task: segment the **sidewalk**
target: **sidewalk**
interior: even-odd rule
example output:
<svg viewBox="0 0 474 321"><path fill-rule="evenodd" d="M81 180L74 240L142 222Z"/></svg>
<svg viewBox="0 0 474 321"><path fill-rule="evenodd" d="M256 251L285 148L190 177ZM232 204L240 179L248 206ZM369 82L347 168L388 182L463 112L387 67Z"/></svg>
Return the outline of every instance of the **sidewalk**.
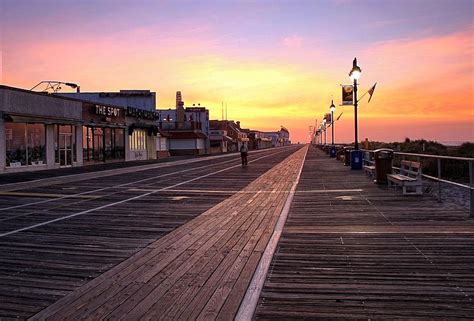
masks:
<svg viewBox="0 0 474 321"><path fill-rule="evenodd" d="M133 256L34 316L32 319L42 319L61 320L81 318L95 320L103 318L132 320L165 318L182 319L214 319L231 320L235 315L246 292L251 279L277 223L292 186L300 170L307 147L296 152L246 187L243 193L238 193L210 209L198 217L155 242Z"/></svg>
<svg viewBox="0 0 474 321"><path fill-rule="evenodd" d="M120 174L125 174L149 169L188 164L204 161L211 159L216 159L237 156L239 153L227 153L223 154L196 156L174 156L162 159L153 160L104 163L75 167L51 169L28 172L8 173L0 174L0 192L5 192L28 188L46 186L53 184L67 183L94 178L110 176ZM256 154L269 151L269 149L255 150L251 154Z"/></svg>
<svg viewBox="0 0 474 321"><path fill-rule="evenodd" d="M37 171L0 174L0 191L12 191L25 188L47 186L53 184L67 183L94 178L130 173L155 168L166 167L193 163L215 158L229 157L233 154L222 154L218 155L194 156L175 156L157 160L136 161L107 163L67 168L63 168Z"/></svg>

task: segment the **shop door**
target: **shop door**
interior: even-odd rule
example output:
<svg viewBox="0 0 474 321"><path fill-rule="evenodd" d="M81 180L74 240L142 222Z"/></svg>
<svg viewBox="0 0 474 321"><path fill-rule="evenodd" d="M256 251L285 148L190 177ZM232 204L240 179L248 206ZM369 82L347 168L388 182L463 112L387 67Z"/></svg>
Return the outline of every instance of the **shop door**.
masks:
<svg viewBox="0 0 474 321"><path fill-rule="evenodd" d="M60 134L59 137L59 149L60 167L71 167L72 165L72 134Z"/></svg>

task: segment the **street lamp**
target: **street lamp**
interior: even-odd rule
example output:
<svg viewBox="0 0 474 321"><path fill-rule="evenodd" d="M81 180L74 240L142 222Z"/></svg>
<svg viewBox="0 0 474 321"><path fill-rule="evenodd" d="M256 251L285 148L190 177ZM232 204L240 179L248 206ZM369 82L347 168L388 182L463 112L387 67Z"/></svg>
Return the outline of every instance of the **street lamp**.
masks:
<svg viewBox="0 0 474 321"><path fill-rule="evenodd" d="M330 150L330 157L335 158L336 156L336 148L334 144L334 116L335 106L332 99L332 102L330 106L331 118L331 126L332 142Z"/></svg>
<svg viewBox="0 0 474 321"><path fill-rule="evenodd" d="M353 65L352 69L349 74L350 78L353 82L354 109L355 129L355 136L354 149L351 153L351 169L357 170L362 169L362 154L359 149L358 132L358 124L357 111L358 107L357 94L357 82L360 77L361 73L361 68L357 64L357 58L354 58Z"/></svg>
<svg viewBox="0 0 474 321"><path fill-rule="evenodd" d="M330 107L331 115L332 137L332 145L334 145L334 118L335 104L334 106L333 99Z"/></svg>
<svg viewBox="0 0 474 321"><path fill-rule="evenodd" d="M355 129L355 150L359 150L358 141L358 127L357 110L358 106L357 95L357 82L360 77L361 73L361 69L357 64L357 58L354 58L353 63L353 67L349 74L350 78L353 82L354 102L354 107Z"/></svg>

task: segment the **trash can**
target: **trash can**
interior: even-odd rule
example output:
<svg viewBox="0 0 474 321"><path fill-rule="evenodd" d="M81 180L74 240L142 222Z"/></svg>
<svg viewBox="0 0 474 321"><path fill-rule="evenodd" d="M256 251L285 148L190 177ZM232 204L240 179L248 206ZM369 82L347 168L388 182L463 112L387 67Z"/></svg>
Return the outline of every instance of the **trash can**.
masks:
<svg viewBox="0 0 474 321"><path fill-rule="evenodd" d="M336 147L335 145L331 145L330 147L330 151L329 154L331 158L335 158L336 156Z"/></svg>
<svg viewBox="0 0 474 321"><path fill-rule="evenodd" d="M362 151L360 150L352 150L350 154L350 159L351 157L350 163L351 169L354 170L361 170L362 168Z"/></svg>
<svg viewBox="0 0 474 321"><path fill-rule="evenodd" d="M350 155L352 148L353 147L347 146L345 147L344 148L344 166L350 166Z"/></svg>
<svg viewBox="0 0 474 321"><path fill-rule="evenodd" d="M387 179L387 175L392 173L393 150L389 149L379 149L374 151L375 173L374 182L378 184L387 184L388 180Z"/></svg>

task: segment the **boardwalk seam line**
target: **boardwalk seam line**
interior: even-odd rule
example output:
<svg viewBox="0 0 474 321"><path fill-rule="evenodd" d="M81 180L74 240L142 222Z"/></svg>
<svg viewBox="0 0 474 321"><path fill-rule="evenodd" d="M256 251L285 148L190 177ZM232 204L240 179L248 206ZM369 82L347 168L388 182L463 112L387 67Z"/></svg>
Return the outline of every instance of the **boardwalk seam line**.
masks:
<svg viewBox="0 0 474 321"><path fill-rule="evenodd" d="M273 234L263 253L259 263L237 313L234 319L240 321L250 321L254 315L257 305L270 265L284 226L289 213L290 208L304 165L308 150L307 146L298 174L292 187L288 195L284 206L281 212Z"/></svg>

